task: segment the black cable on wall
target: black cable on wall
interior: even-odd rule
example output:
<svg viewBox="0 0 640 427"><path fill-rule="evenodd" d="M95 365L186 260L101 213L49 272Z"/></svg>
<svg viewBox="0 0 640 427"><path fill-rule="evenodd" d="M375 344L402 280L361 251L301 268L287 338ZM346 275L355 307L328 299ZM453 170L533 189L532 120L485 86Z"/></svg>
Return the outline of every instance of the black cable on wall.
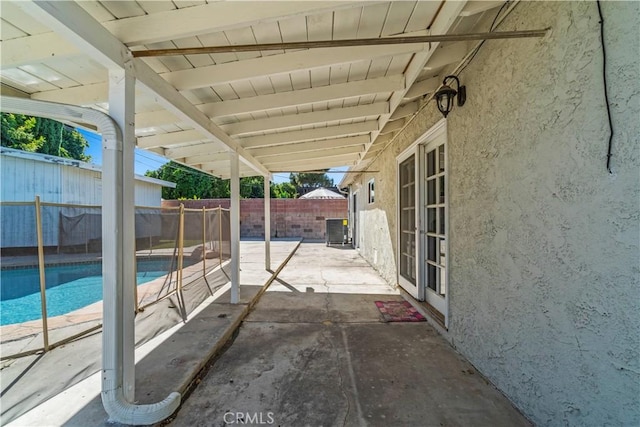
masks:
<svg viewBox="0 0 640 427"><path fill-rule="evenodd" d="M609 173L612 173L611 167L612 149L612 143L614 132L612 121L611 112L608 94L607 81L607 69L606 52L604 32L604 20L601 8L600 0L597 0L597 4L600 21L599 20L601 37L601 42L603 58L603 81L605 101L607 110L608 120L610 132L609 137L606 163L606 167Z"/></svg>

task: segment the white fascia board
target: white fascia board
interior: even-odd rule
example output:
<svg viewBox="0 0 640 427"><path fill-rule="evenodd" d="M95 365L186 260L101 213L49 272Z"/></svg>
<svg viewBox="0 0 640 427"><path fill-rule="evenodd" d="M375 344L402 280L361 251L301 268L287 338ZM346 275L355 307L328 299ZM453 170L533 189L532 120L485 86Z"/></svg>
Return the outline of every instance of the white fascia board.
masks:
<svg viewBox="0 0 640 427"><path fill-rule="evenodd" d="M239 140L243 147L248 148L253 148L284 144L329 138L341 137L366 133L379 130L377 121L369 121L345 125L334 126L304 130L257 136L246 138Z"/></svg>
<svg viewBox="0 0 640 427"><path fill-rule="evenodd" d="M377 116L388 113L389 109L387 102L381 102L377 103L343 108L338 108L321 111L297 114L254 120L250 120L219 126L230 135L249 135L255 133L259 133L270 130L281 130L299 126L364 117Z"/></svg>
<svg viewBox="0 0 640 427"><path fill-rule="evenodd" d="M290 106L302 105L366 95L377 93L385 93L402 90L404 95L405 81L404 75L395 75L395 76L376 78L314 88L291 91L227 101L203 104L197 107L209 117L219 117L282 108Z"/></svg>
<svg viewBox="0 0 640 427"><path fill-rule="evenodd" d="M369 61L374 58L414 53L425 49L426 44L407 44L403 45L392 45L345 47L311 49L232 62L166 73L161 75L178 90L192 90L205 87L215 86L258 77L287 73L302 70L309 70L365 60Z"/></svg>
<svg viewBox="0 0 640 427"><path fill-rule="evenodd" d="M220 142L232 151L236 151L241 157L243 162L261 174L268 175L269 171L258 162L184 97L140 59L133 59L128 49L104 27L96 21L75 2L38 1L37 3L26 3L28 11L33 16L76 45L94 59L108 68L125 68L126 64L132 61L135 71L135 77L140 84L151 92L154 97L168 110L187 123L193 125L195 129L199 130L207 137Z"/></svg>

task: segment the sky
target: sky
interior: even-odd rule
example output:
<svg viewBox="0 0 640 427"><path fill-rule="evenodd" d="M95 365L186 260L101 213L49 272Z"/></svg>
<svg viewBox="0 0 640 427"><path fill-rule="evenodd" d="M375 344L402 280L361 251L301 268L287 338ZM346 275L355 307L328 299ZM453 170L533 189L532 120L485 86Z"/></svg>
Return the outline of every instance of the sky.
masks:
<svg viewBox="0 0 640 427"><path fill-rule="evenodd" d="M136 149L135 150L135 174L144 175L147 170L155 170L169 161L163 157L147 151ZM102 165L102 158L101 135L79 128L77 129L85 138L89 144L88 148L85 150L85 154L91 156L91 163ZM344 171L348 169L347 167L330 169L329 177L333 179L334 183L337 185L344 175ZM289 182L289 173L273 173L273 181L276 183Z"/></svg>

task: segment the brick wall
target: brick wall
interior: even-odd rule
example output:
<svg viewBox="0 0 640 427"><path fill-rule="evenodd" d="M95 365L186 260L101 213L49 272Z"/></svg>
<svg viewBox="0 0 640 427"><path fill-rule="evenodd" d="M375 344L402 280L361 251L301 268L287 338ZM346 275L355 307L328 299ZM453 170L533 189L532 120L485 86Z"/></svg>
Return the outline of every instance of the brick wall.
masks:
<svg viewBox="0 0 640 427"><path fill-rule="evenodd" d="M347 218L348 203L347 199L271 199L271 237L289 237L313 239L325 239L325 218ZM264 199L241 199L240 204L240 231L241 237L264 237ZM228 209L230 205L230 199L207 199L205 200L163 200L162 207L178 206L182 202L186 208L214 208L220 206Z"/></svg>

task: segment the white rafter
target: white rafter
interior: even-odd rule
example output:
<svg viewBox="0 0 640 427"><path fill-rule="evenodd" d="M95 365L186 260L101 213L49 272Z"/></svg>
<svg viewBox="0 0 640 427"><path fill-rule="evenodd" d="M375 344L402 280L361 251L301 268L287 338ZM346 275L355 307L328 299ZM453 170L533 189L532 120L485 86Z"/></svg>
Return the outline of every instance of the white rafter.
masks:
<svg viewBox="0 0 640 427"><path fill-rule="evenodd" d="M241 145L245 148L253 148L276 145L330 138L342 137L350 135L355 135L367 133L378 130L378 121L369 121L345 125L335 126L287 132L258 136L244 138L239 140Z"/></svg>
<svg viewBox="0 0 640 427"><path fill-rule="evenodd" d="M287 107L341 99L377 93L386 93L405 89L405 79L403 75L397 75L388 77L357 81L314 88L285 92L201 105L199 108L207 115L211 117L219 117Z"/></svg>
<svg viewBox="0 0 640 427"><path fill-rule="evenodd" d="M277 55L273 55L233 62L177 71L163 74L161 75L178 90L191 90L204 87L213 86L259 77L292 72L300 70L311 70L317 68L361 61L370 61L375 58L413 53L425 49L425 44L398 45L367 46L312 49Z"/></svg>
<svg viewBox="0 0 640 427"><path fill-rule="evenodd" d="M378 116L382 114L388 113L388 105L385 101L380 103L371 104L306 113L288 115L271 118L244 121L220 126L224 131L231 135L243 136L270 130L282 130L299 126L364 117Z"/></svg>
<svg viewBox="0 0 640 427"><path fill-rule="evenodd" d="M349 146L360 146L360 149L364 148L364 145L370 142L370 135L360 135L351 137L328 139L318 141L302 142L276 146L251 149L249 151L256 157L278 156L293 153L329 150L335 148L339 148Z"/></svg>

